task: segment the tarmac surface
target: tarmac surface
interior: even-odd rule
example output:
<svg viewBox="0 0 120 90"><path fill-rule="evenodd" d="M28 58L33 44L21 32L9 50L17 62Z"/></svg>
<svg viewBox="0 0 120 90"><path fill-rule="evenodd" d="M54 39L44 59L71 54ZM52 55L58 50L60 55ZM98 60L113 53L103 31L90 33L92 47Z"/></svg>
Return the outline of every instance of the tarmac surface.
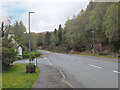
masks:
<svg viewBox="0 0 120 90"><path fill-rule="evenodd" d="M120 72L118 68L119 64L117 59L102 58L90 56L86 56L69 54L63 54L50 52L42 50L40 50L38 51L44 54L44 55L37 60L37 64L39 67L41 71L39 75L38 79L34 85L33 88L118 88L119 86L119 82L118 84L120 78L118 78ZM30 61L26 60L22 60L20 61L16 61L16 63L27 63Z"/></svg>

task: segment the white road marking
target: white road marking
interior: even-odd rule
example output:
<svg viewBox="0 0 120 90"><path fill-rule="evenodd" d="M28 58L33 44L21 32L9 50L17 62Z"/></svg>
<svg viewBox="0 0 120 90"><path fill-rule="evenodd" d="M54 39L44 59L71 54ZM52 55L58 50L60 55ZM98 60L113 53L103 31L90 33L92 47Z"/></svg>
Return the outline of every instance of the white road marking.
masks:
<svg viewBox="0 0 120 90"><path fill-rule="evenodd" d="M61 68L60 70L57 66L57 68L62 75L65 80L65 76L61 70Z"/></svg>
<svg viewBox="0 0 120 90"><path fill-rule="evenodd" d="M90 64L87 65L97 68L102 69L102 67Z"/></svg>
<svg viewBox="0 0 120 90"><path fill-rule="evenodd" d="M72 88L74 88L72 84L68 83L70 82L66 80L66 83Z"/></svg>
<svg viewBox="0 0 120 90"><path fill-rule="evenodd" d="M70 82L66 80L66 78L64 74L61 69L60 69L57 67L56 67L60 73L61 73L63 78L68 85L72 88L75 88L71 85L73 84L70 84ZM48 60L50 65L53 66L53 65L49 59L48 58L44 58Z"/></svg>
<svg viewBox="0 0 120 90"><path fill-rule="evenodd" d="M72 84L68 81L67 81L65 76L61 69L60 70L57 66L58 71L61 73L63 78L68 85L72 88L74 88Z"/></svg>
<svg viewBox="0 0 120 90"><path fill-rule="evenodd" d="M119 74L120 72L115 70L113 70L113 72Z"/></svg>
<svg viewBox="0 0 120 90"><path fill-rule="evenodd" d="M49 63L52 67L53 65L49 59L47 58L46 58L49 62Z"/></svg>

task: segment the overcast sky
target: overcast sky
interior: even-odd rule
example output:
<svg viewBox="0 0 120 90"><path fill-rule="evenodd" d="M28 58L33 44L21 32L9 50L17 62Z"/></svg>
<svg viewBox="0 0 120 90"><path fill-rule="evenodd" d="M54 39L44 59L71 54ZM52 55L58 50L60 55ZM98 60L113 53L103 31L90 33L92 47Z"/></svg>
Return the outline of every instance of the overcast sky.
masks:
<svg viewBox="0 0 120 90"><path fill-rule="evenodd" d="M32 14L31 15L31 32L35 32L37 33L47 31L52 31L56 28L58 28L59 24L62 24L62 27L64 27L65 22L68 18L72 18L75 15L81 11L81 9L85 9L89 2L89 0L57 0L29 0L29 3L28 0L22 1L15 0L9 1L10 0L6 1L4 0L0 5L0 13L3 13L1 14L0 15L1 21L5 21L7 19L5 18L11 15L13 23L16 20L22 20L28 31L28 13L29 11L33 11L36 13Z"/></svg>

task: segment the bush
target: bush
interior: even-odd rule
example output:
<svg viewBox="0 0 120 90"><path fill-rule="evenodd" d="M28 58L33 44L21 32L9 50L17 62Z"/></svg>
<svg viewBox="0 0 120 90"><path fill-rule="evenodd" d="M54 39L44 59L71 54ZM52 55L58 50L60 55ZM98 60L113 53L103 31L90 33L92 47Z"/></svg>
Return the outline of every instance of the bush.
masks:
<svg viewBox="0 0 120 90"><path fill-rule="evenodd" d="M36 59L36 57L35 53L31 53L31 56L30 57L32 61L35 57Z"/></svg>
<svg viewBox="0 0 120 90"><path fill-rule="evenodd" d="M15 48L9 48L3 47L2 56L2 70L4 71L5 70L9 70L11 66L10 65L15 61L16 57L16 53L14 49Z"/></svg>
<svg viewBox="0 0 120 90"><path fill-rule="evenodd" d="M38 57L42 54L40 52L35 52L36 57Z"/></svg>
<svg viewBox="0 0 120 90"><path fill-rule="evenodd" d="M23 54L22 57L25 58L29 58L29 54Z"/></svg>
<svg viewBox="0 0 120 90"><path fill-rule="evenodd" d="M26 65L27 67L31 66L35 66L33 65L35 64L31 63Z"/></svg>
<svg viewBox="0 0 120 90"><path fill-rule="evenodd" d="M31 60L35 58L40 56L42 54L39 52L32 52L30 57L31 59ZM24 59L27 58L29 58L29 54L23 54L22 56L20 55L19 54L18 58L21 57Z"/></svg>

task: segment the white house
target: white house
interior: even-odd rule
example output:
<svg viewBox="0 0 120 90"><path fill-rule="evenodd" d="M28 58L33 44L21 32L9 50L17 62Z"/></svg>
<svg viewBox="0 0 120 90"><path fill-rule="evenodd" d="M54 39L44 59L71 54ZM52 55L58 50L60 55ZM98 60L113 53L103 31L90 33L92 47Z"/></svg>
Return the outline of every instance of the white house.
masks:
<svg viewBox="0 0 120 90"><path fill-rule="evenodd" d="M22 55L22 47L20 45L17 50L18 51L18 55Z"/></svg>
<svg viewBox="0 0 120 90"><path fill-rule="evenodd" d="M21 46L16 42L14 38L14 34L10 34L12 33L8 34L8 39L12 38L10 39L12 39L12 43L14 44L15 51L18 52L18 55L22 55L22 46Z"/></svg>

